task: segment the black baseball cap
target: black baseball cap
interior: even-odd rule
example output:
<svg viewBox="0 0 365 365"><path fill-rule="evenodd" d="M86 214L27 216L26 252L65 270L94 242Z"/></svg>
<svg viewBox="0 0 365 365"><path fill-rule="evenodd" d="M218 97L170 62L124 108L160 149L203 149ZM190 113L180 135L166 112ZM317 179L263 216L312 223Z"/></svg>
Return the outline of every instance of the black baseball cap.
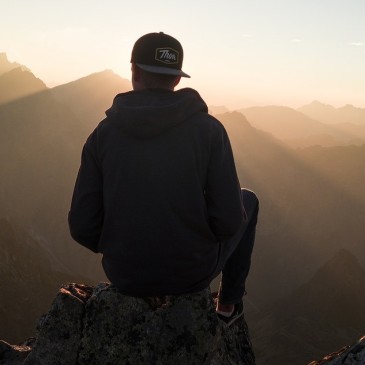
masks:
<svg viewBox="0 0 365 365"><path fill-rule="evenodd" d="M161 32L157 33L148 33L138 39L135 43L132 51L131 62L134 63L143 70L148 72L162 74L173 75L190 78L191 77L181 70L183 61L183 49L179 41L173 37Z"/></svg>

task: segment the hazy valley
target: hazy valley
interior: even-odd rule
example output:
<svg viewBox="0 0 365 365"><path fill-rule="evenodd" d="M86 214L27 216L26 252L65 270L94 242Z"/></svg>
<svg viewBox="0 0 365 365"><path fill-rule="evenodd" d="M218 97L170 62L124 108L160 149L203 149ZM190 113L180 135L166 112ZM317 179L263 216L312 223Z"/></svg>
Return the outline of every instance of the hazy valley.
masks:
<svg viewBox="0 0 365 365"><path fill-rule="evenodd" d="M232 112L223 107L210 107L210 111L224 124L231 138L241 185L255 191L260 199L260 216L246 303L246 312L259 364L304 364L352 342L365 333L364 301L365 234L363 228L365 220L365 109L348 106L337 108L314 102L296 110L281 106L254 107ZM88 252L70 239L67 226L67 215L83 142L101 119L117 93L132 89L129 82L108 70L50 89L24 66L8 62L5 56L0 55L0 259L3 281L1 285L0 320L4 324L0 338L14 342L33 335L31 331L37 318L46 309L60 284L65 281L93 283L105 279L100 266L100 257Z"/></svg>

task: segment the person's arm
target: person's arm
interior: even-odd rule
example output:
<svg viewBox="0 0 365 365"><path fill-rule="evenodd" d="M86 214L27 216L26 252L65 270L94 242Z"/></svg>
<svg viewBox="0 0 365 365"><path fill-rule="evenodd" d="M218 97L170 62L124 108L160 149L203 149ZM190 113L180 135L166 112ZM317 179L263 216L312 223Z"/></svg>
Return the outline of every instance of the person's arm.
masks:
<svg viewBox="0 0 365 365"><path fill-rule="evenodd" d="M103 211L103 194L102 177L100 167L98 163L96 153L97 133L95 130L87 140L82 151L81 164L76 181L71 204L71 208L68 216L68 220L70 232L73 239L82 245L95 252L98 252L98 245L102 229L104 212Z"/></svg>
<svg viewBox="0 0 365 365"><path fill-rule="evenodd" d="M225 129L221 126L216 132L212 141L212 147L206 186L206 199L210 225L213 232L218 240L224 240L234 235L241 226L246 217L245 211L242 203L241 190L236 170L232 151L229 139Z"/></svg>

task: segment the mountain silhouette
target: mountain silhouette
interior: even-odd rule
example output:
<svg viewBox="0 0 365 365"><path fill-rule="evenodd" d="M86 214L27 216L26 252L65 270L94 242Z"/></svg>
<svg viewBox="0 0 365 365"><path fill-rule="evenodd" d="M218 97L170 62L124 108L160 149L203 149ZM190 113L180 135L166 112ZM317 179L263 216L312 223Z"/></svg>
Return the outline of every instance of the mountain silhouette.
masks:
<svg viewBox="0 0 365 365"><path fill-rule="evenodd" d="M253 126L257 128L271 133L277 138L284 140L292 139L302 137L307 137L312 134L325 134L329 129L327 125L310 118L303 114L291 108L282 106L267 106L265 107L254 107L242 109L238 111L245 115Z"/></svg>
<svg viewBox="0 0 365 365"><path fill-rule="evenodd" d="M287 294L310 277L322 262L329 258L346 242L349 250L357 255L364 265L365 261L363 246L364 235L362 226L365 219L365 206L363 184L365 180L365 169L360 167L365 165L365 146L334 147L330 148L316 147L300 150L292 150L271 135L254 128L241 113L235 112L217 116L229 133L241 185L256 192L260 200L260 212L257 235L257 244L254 251L254 261L248 283L250 298L261 305L261 309L271 306L274 301Z"/></svg>
<svg viewBox="0 0 365 365"><path fill-rule="evenodd" d="M39 79L36 78L31 72L23 70L20 66L1 75L0 76L0 105L10 102L17 99L37 93L43 91L47 89L46 85Z"/></svg>
<svg viewBox="0 0 365 365"><path fill-rule="evenodd" d="M32 239L20 238L17 244L7 236L5 244L6 257L17 255L11 250L12 244L19 254L16 261L0 262L4 272L13 273L13 281L6 275L2 276L4 285L8 289L1 292L8 297L2 299L1 318L5 318L9 310L8 321L2 320L3 339L15 340L28 336L28 329L33 328L35 321L42 311L48 307L49 303L42 304L43 298L51 298L54 293L49 291L56 289L64 280L92 281L105 279L100 263L100 257L89 252L73 242L68 232L67 215L74 183L79 165L81 149L86 137L97 124L95 117L91 121L88 114L77 113L76 105L72 99L62 95L69 93L78 100L77 93L72 94L67 85L54 91L46 88L32 73L23 71L18 68L4 74L0 80L11 80L10 76L18 76L19 97L0 106L0 157L3 165L0 171L0 217L7 217L18 227L17 231L31 232ZM88 110L92 114L106 110L111 104L112 100L95 103L101 93L111 96L117 86L116 80L108 87L111 78L109 71L93 75L71 84L80 90L80 102L85 101L81 109ZM40 282L50 266L49 279L55 286L47 284L43 295L36 287L41 288ZM37 278L27 274L27 266L31 272L35 268L27 263L27 256L43 271L40 278L36 271ZM25 94L29 84L40 85L38 93L34 87L32 95L20 97ZM121 78L115 77L123 91L125 83ZM20 303L12 308L10 303L18 298ZM22 292L28 293L26 302L20 297ZM25 243L29 255L23 255ZM25 317L25 305L30 306ZM22 286L17 284L17 280L22 282ZM35 260L30 253L39 258ZM32 290L36 298L32 298ZM30 305L31 299L35 304Z"/></svg>
<svg viewBox="0 0 365 365"><path fill-rule="evenodd" d="M73 102L67 104L67 100L57 101L61 94L56 90L56 98L51 89L15 100L0 106L0 156L2 163L0 174L1 187L0 194L0 216L9 217L20 223L25 229L33 232L41 244L64 262L70 270L94 276L98 273L103 277L98 256L93 255L72 241L68 233L67 217L72 192L79 165L81 150L88 135L97 124L96 120L90 120L87 112L85 118L73 111ZM84 109L91 113L100 107L95 106L95 94L112 92L104 90L108 82L103 83L103 74L97 74L81 81L84 88L79 100L85 100ZM112 100L105 101L105 105L100 108L104 110L110 107ZM94 77L99 79L99 88L94 86ZM124 81L119 77L120 83L124 88ZM80 266L80 260L84 256L84 263ZM85 105L88 97L89 104ZM80 85L76 81L75 86Z"/></svg>
<svg viewBox="0 0 365 365"><path fill-rule="evenodd" d="M285 142L292 147L306 147L314 145L332 146L337 145L360 144L365 143L365 139L361 136L355 135L345 129L338 130L338 128L327 124L312 118L300 112L288 107L278 106L267 106L263 107L254 107L241 109L238 111L245 115L253 126L259 129L270 133L275 137Z"/></svg>
<svg viewBox="0 0 365 365"><path fill-rule="evenodd" d="M3 74L16 68L20 68L25 71L30 71L27 67L16 62L10 62L7 57L6 53L1 53L0 51L0 76Z"/></svg>
<svg viewBox="0 0 365 365"><path fill-rule="evenodd" d="M210 105L208 108L210 114L215 115L223 114L229 112L229 109L226 107L222 105L223 106L218 106Z"/></svg>
<svg viewBox="0 0 365 365"><path fill-rule="evenodd" d="M345 249L341 249L316 272L314 276L285 299L281 301L268 313L257 322L253 330L253 341L257 347L257 352L261 360L258 364L274 363L283 365L300 364L305 364L316 358L320 358L329 353L334 349L342 347L344 344L353 342L363 334L365 326L365 313L364 309L365 297L365 271L355 256Z"/></svg>
<svg viewBox="0 0 365 365"><path fill-rule="evenodd" d="M357 108L351 105L346 105L340 108L336 108L330 105L324 104L318 101L313 101L312 103L303 106L297 110L311 118L315 119L324 123L334 125L344 123L348 123L361 125L365 125L365 108Z"/></svg>
<svg viewBox="0 0 365 365"><path fill-rule="evenodd" d="M0 338L14 343L18 343L26 338L34 336L35 324L37 319L48 310L55 294L62 283L85 279L84 277L69 274L55 270L54 261L37 241L16 224L8 220L0 218L0 274L1 278L0 285L1 298L0 305Z"/></svg>
<svg viewBox="0 0 365 365"><path fill-rule="evenodd" d="M101 72L95 73L69 83L55 87L51 91L54 98L63 105L67 106L78 119L81 123L85 123L86 127L94 126L105 117L105 110L111 106L114 97L119 93L131 90L132 86L130 81L122 78L110 70L106 70Z"/></svg>
<svg viewBox="0 0 365 365"><path fill-rule="evenodd" d="M329 105L323 104L317 101L315 101L310 104L303 106L297 110L308 116L330 125L339 133L347 137L348 140L354 143L364 143L365 139L365 108L356 108L351 105L347 105L340 108L335 108ZM317 144L326 145L323 141ZM333 145L333 142L328 142L327 145Z"/></svg>
<svg viewBox="0 0 365 365"><path fill-rule="evenodd" d="M217 115L218 119L224 124L230 137L241 185L256 192L260 200L260 214L252 267L248 283L248 295L245 299L246 308L251 308L246 318L255 321L269 313L277 301L291 306L290 294L314 275L320 266L344 246L355 255L364 267L365 261L363 223L365 219L364 185L365 177L365 146L339 146L327 148L319 146L294 150L271 132L260 130L246 113L233 112ZM6 217L32 237L44 252L44 261L50 262L54 271L86 276L90 280L100 281L104 279L98 255L94 255L72 241L68 233L67 216L72 192L79 165L81 150L86 138L104 116L104 111L109 108L116 93L130 90L131 84L110 71L103 71L52 89L42 89L38 92L0 105L0 157L2 164L0 171L0 217ZM290 116L300 115L304 125L309 118L296 111L276 108L278 120L284 120L290 128ZM264 345L272 333L268 330L262 330L262 337L257 336L256 340ZM290 327L294 338L306 340L300 336L308 334ZM23 269L13 274L26 283L28 278L20 273ZM312 119L313 126L331 127ZM285 346L286 337L279 337L280 346ZM313 311L317 303L308 301ZM271 321L263 321L263 325L269 326ZM311 359L321 357L314 354ZM330 325L323 322L323 328ZM344 344L352 342L347 339Z"/></svg>
<svg viewBox="0 0 365 365"><path fill-rule="evenodd" d="M9 217L34 234L45 249L53 253L70 271L94 278L105 279L100 263L100 256L93 254L74 242L69 235L67 219L74 184L79 166L82 147L87 137L96 126L103 116L104 111L110 107L116 93L130 90L130 83L110 71L103 71L53 89L48 89L29 96L21 98L0 106L0 157L3 165L0 171L0 217ZM38 79L30 74L34 82Z"/></svg>

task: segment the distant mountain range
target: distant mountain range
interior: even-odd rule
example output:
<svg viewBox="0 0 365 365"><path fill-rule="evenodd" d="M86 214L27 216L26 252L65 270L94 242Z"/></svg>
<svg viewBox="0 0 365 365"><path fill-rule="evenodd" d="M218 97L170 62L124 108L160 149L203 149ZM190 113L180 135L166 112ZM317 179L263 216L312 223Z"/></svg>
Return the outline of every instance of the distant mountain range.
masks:
<svg viewBox="0 0 365 365"><path fill-rule="evenodd" d="M317 108L312 105L297 110L281 106L276 106L256 107L241 109L238 111L246 116L252 125L257 128L270 133L277 138L284 141L291 147L306 147L315 145L328 146L348 145L355 144L360 145L365 143L365 109L360 109L352 107L346 107L340 110L333 108L333 115L338 116L336 120L347 120L347 123L327 123L328 118L323 116L332 114L316 113ZM322 119L315 118L322 115ZM313 104L317 106L318 102Z"/></svg>
<svg viewBox="0 0 365 365"><path fill-rule="evenodd" d="M290 319L279 313L275 303L281 303L282 310L295 316L303 309L294 298L302 298L310 313L305 312L313 332L326 333L325 328L332 328L332 312L316 324L309 315L315 312L317 307L326 312L325 305L321 306L312 295L314 282L319 281L330 288L338 279L331 274L327 275L328 284L315 276L342 247L358 258L358 263L348 260L351 266L365 266L364 234L365 210L365 144L359 131L358 136L342 135L335 126L293 109L282 107L247 108L238 112L226 112L224 107L212 107L219 112L217 117L225 125L231 140L241 184L257 192L261 203L257 240L245 303L249 325L254 329L256 345L264 349L271 340L277 348L277 355L282 357L289 337L297 347L307 343L309 327L289 326ZM28 70L9 64L7 72L4 57L0 58L0 91L5 84L9 90L0 106L0 218L5 218L0 234L12 226L25 233L17 242L30 242L40 260L39 267L45 262L45 271L52 269L50 280L54 282L65 277L96 281L105 280L99 261L100 257L75 244L68 235L67 216L74 183L79 165L81 150L86 138L104 116L105 110L109 108L115 95L131 89L131 83L110 71L100 72L61 86L49 89ZM0 265L7 272L9 265L13 265L14 283L17 279L27 285L31 276L22 274L26 269L26 255L20 255L16 261L13 255L11 234L4 237L4 256L0 256ZM327 347L323 344L300 355L306 358L315 359L328 352ZM292 333L272 337L275 330L271 323L283 328L289 328ZM353 342L354 331L345 332L341 330L345 344ZM330 343L334 345L339 337L334 332L327 334ZM14 307L13 317L19 314L22 305L31 305L29 301ZM20 295L21 285L11 285L15 297ZM355 314L361 305L356 299L350 308ZM342 304L332 309L338 316L342 316ZM3 265L1 258L12 255L13 259ZM321 135L327 138L326 147L320 145ZM0 305L0 317L6 316ZM365 327L360 315L358 324ZM363 126L352 121L351 126ZM275 349L271 347L271 354L275 357ZM258 350L262 359L268 359ZM40 310L38 305L32 316ZM28 252L24 247L18 252Z"/></svg>
<svg viewBox="0 0 365 365"><path fill-rule="evenodd" d="M24 71L30 71L27 67L16 62L10 62L7 57L6 53L0 52L0 76L5 73L17 68L20 68Z"/></svg>
<svg viewBox="0 0 365 365"><path fill-rule="evenodd" d="M0 339L5 339L13 343L17 343L35 335L36 320L47 311L55 295L63 283L86 280L83 276L68 274L54 268L52 263L54 259L45 251L39 243L18 225L1 217L0 222L0 290L1 294L0 307L0 317L1 321L0 332Z"/></svg>
<svg viewBox="0 0 365 365"><path fill-rule="evenodd" d="M219 118L226 128L231 139L240 180L242 185L257 192L261 202L257 244L252 275L249 281L251 293L263 307L272 305L273 301L286 295L298 285L306 281L309 276L332 255L341 248L345 247L358 256L362 264L365 265L365 252L363 245L365 235L362 227L365 220L365 196L364 192L365 172L365 145L356 146L324 148L319 146L300 150L292 150L271 135L253 127L240 112L222 114Z"/></svg>
<svg viewBox="0 0 365 365"><path fill-rule="evenodd" d="M10 102L17 99L37 93L43 91L47 89L46 85L40 80L34 77L34 76L30 71L24 70L20 67L11 70L3 74L0 74L0 105Z"/></svg>
<svg viewBox="0 0 365 365"><path fill-rule="evenodd" d="M307 364L311 361L320 358L333 351L342 347L350 337L354 341L365 333L365 313L364 309L365 297L365 269L359 263L356 257L346 250L341 249L332 258L321 267L309 281L298 288L289 296L279 302L269 311L265 315L261 314L256 318L257 322L252 328L253 342L257 344L256 352L259 358L258 365L275 364L285 365L300 364Z"/></svg>
<svg viewBox="0 0 365 365"><path fill-rule="evenodd" d="M357 108L349 104L339 108L336 108L330 105L324 104L318 101L313 101L313 102L296 110L314 119L322 122L328 124L336 125L338 124L349 123L361 125L365 125L365 108Z"/></svg>
<svg viewBox="0 0 365 365"><path fill-rule="evenodd" d="M104 279L99 261L100 259L72 241L68 233L67 216L72 192L79 165L81 149L87 137L96 126L105 110L109 108L116 93L130 89L130 83L109 71L105 71L53 89L42 88L37 92L25 97L21 92L13 97L12 101L0 105L0 157L2 164L0 171L0 216L9 217L31 232L39 241L71 270L91 276L98 275ZM12 76L18 84L22 78L25 85L29 85L29 79L33 79L35 85L39 82L37 78L27 70L15 74L16 69L3 74L0 78L8 77L10 85ZM85 265L80 265L80 257L84 257ZM94 268L96 262L98 270Z"/></svg>
<svg viewBox="0 0 365 365"><path fill-rule="evenodd" d="M130 90L132 87L130 81L122 78L109 70L105 70L66 84L55 87L51 90L52 95L56 101L63 105L66 105L79 120L87 124L83 127L90 128L90 126L94 126L105 117L105 110L111 106L113 99L118 93Z"/></svg>
<svg viewBox="0 0 365 365"><path fill-rule="evenodd" d="M50 90L29 71L17 64L15 68L11 68L0 76L0 157L2 162L0 172L0 235L1 241L0 270L2 274L0 309L0 338L16 342L32 335L37 318L49 307L50 301L61 284L68 281L85 281L90 283L106 279L101 269L100 257L92 254L73 242L68 234L67 217L73 186L79 165L81 148L87 136L96 125L105 109L109 108L116 93L130 88L130 84L109 70Z"/></svg>
<svg viewBox="0 0 365 365"><path fill-rule="evenodd" d="M228 113L231 111L226 107L224 106L216 106L210 105L208 109L209 109L209 113L213 115Z"/></svg>

